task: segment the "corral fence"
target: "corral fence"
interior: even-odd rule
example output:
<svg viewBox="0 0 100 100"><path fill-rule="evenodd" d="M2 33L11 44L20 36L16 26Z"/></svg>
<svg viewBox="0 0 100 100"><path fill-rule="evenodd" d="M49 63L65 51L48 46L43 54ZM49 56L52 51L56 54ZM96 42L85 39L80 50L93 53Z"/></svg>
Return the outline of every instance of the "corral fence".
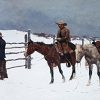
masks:
<svg viewBox="0 0 100 100"><path fill-rule="evenodd" d="M82 41L82 45L84 45L85 41L86 38L88 40L90 44L94 41L95 41L99 40L100 42L100 37L91 37L87 36L83 36L78 38Z"/></svg>
<svg viewBox="0 0 100 100"><path fill-rule="evenodd" d="M25 34L24 39L25 41L24 42L16 43L12 42L14 43L6 43L10 45L11 44L12 45L13 44L18 45L16 44L20 45L18 44L23 44L23 46L19 46L7 47L5 48L8 49L20 48L24 48L24 51L16 52L15 53L12 49L13 52L6 53L6 55L9 55L14 54L12 55L17 54L21 54L22 52L24 56L24 53L27 47L27 44L31 38L30 35L31 37L31 32L30 28L27 32L27 34ZM31 59L32 61L31 55L29 56L26 58L27 57L13 59L9 59L5 60L8 61L6 62L11 61L24 60L26 62L22 65L16 66L13 66L6 69L8 69L20 67L24 67L25 65L25 68L31 69ZM98 39L100 40L100 37L88 37L84 36L86 37L82 36L84 37L72 36L72 38L77 40L78 39L82 41L82 45L84 45L84 38L85 38L90 41L91 44L91 41ZM52 37L53 39L53 43L55 43L55 37L56 39L55 35L51 35L53 36L49 35L47 37L47 35L42 33L42 34L39 35L39 34L32 33L32 34L41 36L41 35L47 38L48 37Z"/></svg>
<svg viewBox="0 0 100 100"><path fill-rule="evenodd" d="M29 29L26 35L25 33L24 39L25 41L24 42L16 43L15 42L11 43L7 43L5 44L14 45L20 45L20 44L24 46L15 46L11 47L7 47L5 48L10 50L10 52L6 53L6 55L10 55L21 54L21 52L24 56L25 49L26 51L28 41L30 40L30 36L31 32ZM6 62L13 61L23 60L26 62L22 65L16 66L18 65L12 66L6 69L10 69L20 67L24 67L30 69L31 69L31 56L29 56L27 57L20 58L22 57L14 59L6 59ZM15 48L20 48L18 49L23 48L23 51L17 52L16 52L12 49L17 49Z"/></svg>

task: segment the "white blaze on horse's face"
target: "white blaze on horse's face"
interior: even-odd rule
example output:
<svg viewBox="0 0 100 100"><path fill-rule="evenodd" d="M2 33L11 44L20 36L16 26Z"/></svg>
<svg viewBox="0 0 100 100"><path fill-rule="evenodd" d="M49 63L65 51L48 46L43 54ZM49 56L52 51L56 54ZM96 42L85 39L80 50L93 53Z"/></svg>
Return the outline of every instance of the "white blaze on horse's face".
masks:
<svg viewBox="0 0 100 100"><path fill-rule="evenodd" d="M79 63L81 59L82 52L83 50L82 51L82 46L78 44L76 46L76 51L75 49L76 53L76 61Z"/></svg>

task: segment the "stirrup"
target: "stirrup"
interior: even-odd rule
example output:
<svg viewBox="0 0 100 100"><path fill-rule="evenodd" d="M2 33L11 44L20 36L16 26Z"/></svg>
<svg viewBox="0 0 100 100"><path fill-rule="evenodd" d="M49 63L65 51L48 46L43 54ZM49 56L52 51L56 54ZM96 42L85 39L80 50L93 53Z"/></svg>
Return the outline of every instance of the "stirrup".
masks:
<svg viewBox="0 0 100 100"><path fill-rule="evenodd" d="M59 54L63 56L64 54L62 52L58 52Z"/></svg>
<svg viewBox="0 0 100 100"><path fill-rule="evenodd" d="M70 67L71 65L71 63L69 61L67 66Z"/></svg>

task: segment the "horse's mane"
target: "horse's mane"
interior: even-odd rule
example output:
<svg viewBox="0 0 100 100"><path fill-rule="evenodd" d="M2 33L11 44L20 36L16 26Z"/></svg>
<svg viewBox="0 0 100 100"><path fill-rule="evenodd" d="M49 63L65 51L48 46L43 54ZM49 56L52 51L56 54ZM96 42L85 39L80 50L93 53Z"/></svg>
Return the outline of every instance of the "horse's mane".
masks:
<svg viewBox="0 0 100 100"><path fill-rule="evenodd" d="M90 48L94 48L93 44L86 44L82 46L85 48L84 49Z"/></svg>
<svg viewBox="0 0 100 100"><path fill-rule="evenodd" d="M92 44L87 44L83 46L84 50L87 51L88 56L89 54L96 58L100 58L100 55L96 47Z"/></svg>
<svg viewBox="0 0 100 100"><path fill-rule="evenodd" d="M83 49L84 50L89 51L91 51L94 52L92 51L96 52L97 52L97 51L96 47L92 44L85 44L83 45L77 44L77 50L79 50L79 51Z"/></svg>
<svg viewBox="0 0 100 100"><path fill-rule="evenodd" d="M54 46L54 44L46 44L43 42L34 42L37 44L42 45L46 45L50 47Z"/></svg>

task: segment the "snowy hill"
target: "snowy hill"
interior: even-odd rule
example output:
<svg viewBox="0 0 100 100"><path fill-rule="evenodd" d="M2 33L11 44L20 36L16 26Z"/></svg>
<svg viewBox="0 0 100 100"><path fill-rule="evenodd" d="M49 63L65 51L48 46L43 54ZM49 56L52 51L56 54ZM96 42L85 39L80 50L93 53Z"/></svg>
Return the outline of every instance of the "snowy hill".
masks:
<svg viewBox="0 0 100 100"><path fill-rule="evenodd" d="M45 60L44 60L42 55L36 52L30 56L34 57L33 58L32 63L32 68L30 69L25 69L24 67L18 68L8 69L8 77L10 78L3 80L5 81L0 80L0 96L1 100L42 100L85 100L100 100L100 87L98 83L98 77L96 73L96 68L94 64L94 66L92 78L92 82L91 86L86 86L86 85L88 78L88 68L85 67L85 62L84 58L82 59L81 66L76 64L76 78L71 81L69 81L69 79L71 72L71 68L67 68L65 64L62 64L62 69L64 73L66 80L66 81L67 82L63 83L57 67L55 68L54 69L54 76L55 80L54 84L49 84L50 79L50 75L49 68ZM8 42L23 42L24 40L24 34L25 36L26 32L20 32L15 30L11 31L1 31L4 33L4 37L3 38ZM54 41L50 38L51 39L46 39L42 37L37 37L33 35L31 37L33 41L38 41L46 43L51 43ZM14 66L15 64L19 64L24 63L23 61L20 61L16 62L12 62L8 63L7 61L7 67ZM78 40L75 40L72 42L77 43L82 43ZM10 55L8 58L8 55L6 59L15 57L15 55L13 56ZM24 55L18 55L21 57ZM9 50L5 51L8 52L8 51ZM88 42L87 40L86 43ZM17 54L16 56L18 56Z"/></svg>

